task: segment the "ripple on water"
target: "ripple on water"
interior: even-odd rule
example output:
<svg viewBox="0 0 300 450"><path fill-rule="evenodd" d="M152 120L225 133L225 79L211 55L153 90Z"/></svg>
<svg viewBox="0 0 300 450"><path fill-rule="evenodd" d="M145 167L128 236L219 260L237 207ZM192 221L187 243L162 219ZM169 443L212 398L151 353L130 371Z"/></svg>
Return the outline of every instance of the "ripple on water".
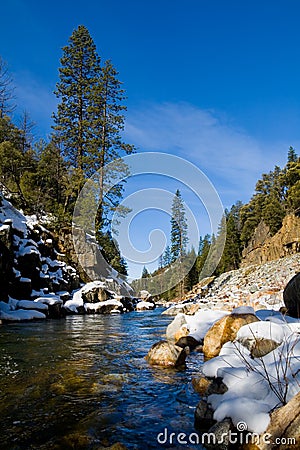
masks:
<svg viewBox="0 0 300 450"><path fill-rule="evenodd" d="M192 433L194 409L198 399L189 382L203 361L197 352L190 355L186 370L164 369L150 367L145 360L145 356L151 345L161 338L170 319L157 310L149 313L130 313L119 316L80 316L64 320L39 323L5 325L1 327L0 344L0 365L1 387L0 401L2 436L1 449L41 449L80 448L95 449L102 445L120 441L130 449L181 448L175 445L158 445L156 435L167 427L169 431Z"/></svg>

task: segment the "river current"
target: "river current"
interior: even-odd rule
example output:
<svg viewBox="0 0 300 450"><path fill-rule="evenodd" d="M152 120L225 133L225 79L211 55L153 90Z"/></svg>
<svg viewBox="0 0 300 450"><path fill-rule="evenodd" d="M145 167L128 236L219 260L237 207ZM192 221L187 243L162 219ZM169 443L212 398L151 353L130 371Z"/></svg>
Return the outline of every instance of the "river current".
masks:
<svg viewBox="0 0 300 450"><path fill-rule="evenodd" d="M72 316L63 320L1 325L0 330L0 412L1 450L41 449L45 450L74 449L96 449L121 441L129 450L175 448L179 449L202 448L191 443L179 444L177 438L178 433L184 433L195 440L194 413L199 397L193 390L190 379L199 372L202 361L202 355L194 351L188 358L186 369L180 370L151 367L144 358L152 345L160 340L172 318L161 315L162 309L147 312L136 312L118 315Z"/></svg>

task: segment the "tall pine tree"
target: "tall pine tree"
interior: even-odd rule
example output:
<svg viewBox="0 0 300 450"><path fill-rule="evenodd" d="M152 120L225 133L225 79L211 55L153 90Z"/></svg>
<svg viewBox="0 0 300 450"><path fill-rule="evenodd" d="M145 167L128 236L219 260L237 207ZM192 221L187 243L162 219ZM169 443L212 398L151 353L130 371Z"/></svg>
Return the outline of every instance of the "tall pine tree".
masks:
<svg viewBox="0 0 300 450"><path fill-rule="evenodd" d="M177 188L172 205L171 228L171 262L178 260L179 264L179 279L181 280L178 286L178 294L181 299L184 294L185 284L185 280L183 274L184 270L183 263L183 259L186 255L186 252L188 240L187 231L187 221L186 221L184 204L180 192Z"/></svg>
<svg viewBox="0 0 300 450"><path fill-rule="evenodd" d="M184 204L180 192L177 188L172 205L171 228L171 253L172 263L178 258L185 256L188 241L187 232L187 221L186 221Z"/></svg>
<svg viewBox="0 0 300 450"><path fill-rule="evenodd" d="M53 115L54 119L55 140L60 144L64 156L74 171L74 187L75 191L79 192L84 182L84 175L86 171L86 159L90 153L93 145L93 110L95 91L100 79L100 59L96 51L96 47L86 27L81 24L72 34L69 40L69 45L63 47L63 55L61 59L61 66L59 69L59 80L55 94L60 101L57 108L57 113Z"/></svg>

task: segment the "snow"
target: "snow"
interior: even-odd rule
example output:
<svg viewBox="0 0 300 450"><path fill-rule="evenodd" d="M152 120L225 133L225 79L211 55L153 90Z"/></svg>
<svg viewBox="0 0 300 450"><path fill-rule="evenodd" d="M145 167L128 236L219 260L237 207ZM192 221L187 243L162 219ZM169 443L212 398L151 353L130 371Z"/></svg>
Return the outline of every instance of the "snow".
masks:
<svg viewBox="0 0 300 450"><path fill-rule="evenodd" d="M5 232L10 230L10 225L6 224L2 225L0 227L0 232Z"/></svg>
<svg viewBox="0 0 300 450"><path fill-rule="evenodd" d="M38 311L32 310L26 310L18 309L20 310L12 311L8 312L0 311L0 318L1 320L10 321L18 321L38 319L46 319L46 315Z"/></svg>
<svg viewBox="0 0 300 450"><path fill-rule="evenodd" d="M299 392L300 339L300 321L296 319L296 322L289 323L281 321L280 324L269 320L252 323L241 328L238 332L236 341L224 343L219 356L205 362L202 369L205 376L210 377L221 377L229 390L221 395L214 394L209 396L208 400L214 411L214 419L220 421L227 417L231 418L235 426L240 422L245 422L249 431L257 433L265 432L270 420L269 413L275 408L288 401ZM279 344L277 348L260 358L252 358L248 349L241 344L246 340L254 340L256 339L270 339ZM275 317L272 312L263 312L262 317ZM275 318L280 316L277 312Z"/></svg>
<svg viewBox="0 0 300 450"><path fill-rule="evenodd" d="M38 297L38 298L33 301L40 304L49 305L61 304L64 302L57 296L53 295L49 295L49 296L42 297Z"/></svg>
<svg viewBox="0 0 300 450"><path fill-rule="evenodd" d="M14 208L10 202L3 198L1 198L2 203L0 211L0 223L4 223L8 218L12 220L12 224L13 228L19 231L21 231L26 237L28 231L26 226L27 220L25 216L19 211Z"/></svg>
<svg viewBox="0 0 300 450"><path fill-rule="evenodd" d="M17 308L19 309L23 309L30 310L30 309L37 310L35 309L47 311L48 310L48 306L45 304L41 302L26 300L20 300L17 305Z"/></svg>
<svg viewBox="0 0 300 450"><path fill-rule="evenodd" d="M3 311L3 312L7 312L11 311L11 308L9 304L5 302L1 301L0 302L0 312Z"/></svg>
<svg viewBox="0 0 300 450"><path fill-rule="evenodd" d="M151 309L150 310L154 308L154 307L153 303L145 301L142 301L138 302L136 306L136 310L139 311L143 309L149 309L147 310Z"/></svg>
<svg viewBox="0 0 300 450"><path fill-rule="evenodd" d="M221 402L221 403L214 413L214 419L221 422L226 417L231 417L233 424L238 427L241 422L247 424L247 430L261 434L265 431L270 421L270 417L268 413L269 409L269 405L261 402L260 400L245 398L243 397Z"/></svg>
<svg viewBox="0 0 300 450"><path fill-rule="evenodd" d="M76 313L78 312L77 309L78 307L83 306L83 300L81 296L81 290L78 290L80 291L76 291L73 295L73 298L65 302L64 307L69 310Z"/></svg>
<svg viewBox="0 0 300 450"><path fill-rule="evenodd" d="M102 307L105 306L110 306L112 305L116 307L120 307L122 308L123 306L121 302L115 299L110 299L105 301L94 303L85 303L84 306L85 310L92 310L96 312L98 310Z"/></svg>
<svg viewBox="0 0 300 450"><path fill-rule="evenodd" d="M13 267L13 271L15 278L20 278L21 276L21 272Z"/></svg>
<svg viewBox="0 0 300 450"><path fill-rule="evenodd" d="M233 309L231 314L237 314L235 315L246 314L251 314L255 315L255 311L254 311L253 307L247 306L241 306Z"/></svg>
<svg viewBox="0 0 300 450"><path fill-rule="evenodd" d="M15 253L17 257L22 256L29 254L35 254L40 255L40 253L36 247L32 245L27 246L25 242L25 245L23 244L16 253Z"/></svg>
<svg viewBox="0 0 300 450"><path fill-rule="evenodd" d="M31 283L31 279L25 277L21 277L20 280L21 283Z"/></svg>
<svg viewBox="0 0 300 450"><path fill-rule="evenodd" d="M225 311L204 309L197 312L194 316L188 315L184 315L190 331L190 336L194 337L199 343L204 337L207 332L216 321L229 314L229 313Z"/></svg>

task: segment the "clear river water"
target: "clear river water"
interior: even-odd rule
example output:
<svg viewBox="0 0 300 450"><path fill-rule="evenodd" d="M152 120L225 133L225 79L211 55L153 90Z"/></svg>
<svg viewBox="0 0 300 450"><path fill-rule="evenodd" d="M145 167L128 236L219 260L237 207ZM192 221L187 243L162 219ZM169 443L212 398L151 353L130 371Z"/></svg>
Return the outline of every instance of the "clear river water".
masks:
<svg viewBox="0 0 300 450"><path fill-rule="evenodd" d="M161 315L162 310L118 315L73 316L63 320L1 325L0 330L0 448L5 450L36 449L50 450L69 449L98 449L121 441L129 450L174 448L181 449L202 448L198 445L178 444L177 433L184 433L188 436L195 435L194 422L194 411L199 398L191 386L191 378L197 374L202 363L202 355L194 351L188 358L186 369L177 370L151 367L145 360L145 356L152 345L160 339L172 318ZM172 432L176 433L176 438L169 437Z"/></svg>

